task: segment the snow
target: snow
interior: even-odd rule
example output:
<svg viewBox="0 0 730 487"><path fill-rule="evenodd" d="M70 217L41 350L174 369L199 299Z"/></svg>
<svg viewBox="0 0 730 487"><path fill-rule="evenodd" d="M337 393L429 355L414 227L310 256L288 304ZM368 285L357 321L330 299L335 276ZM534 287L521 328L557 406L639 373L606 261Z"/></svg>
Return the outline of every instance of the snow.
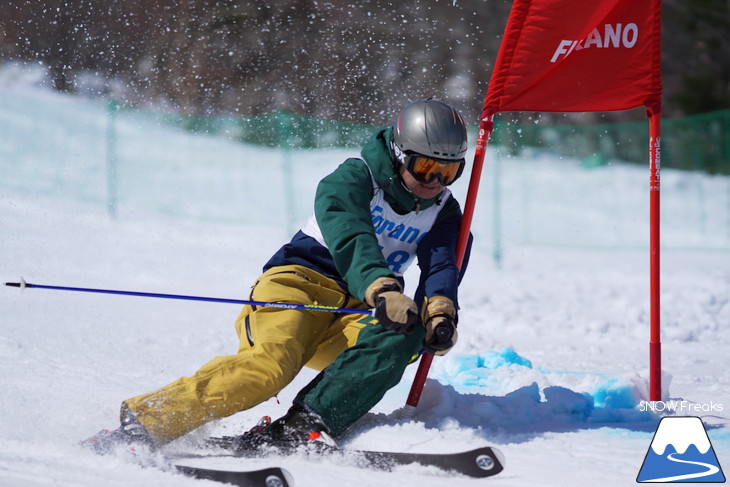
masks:
<svg viewBox="0 0 730 487"><path fill-rule="evenodd" d="M573 161L529 153L510 159L491 147L486 158L502 160L505 252L500 265L492 259L492 222L475 217L476 248L461 289L460 342L448 356L435 359L419 408L411 418L402 409L416 369L412 365L401 383L341 439L347 447L423 452L456 451L491 443L506 455L506 470L493 480L475 480L411 466L390 473L365 471L346 465L292 458L263 461L200 460L197 465L252 468L278 463L291 471L298 486L324 487L386 485L471 486L483 483L504 486L611 486L633 484L661 416L646 409L649 315L645 169L617 164L589 172ZM48 146L59 141L39 135L22 103L29 91L6 85L0 92L4 104L0 124L0 272L2 282L23 278L32 283L239 298L245 298L261 267L289 235L286 207L295 209L297 222L307 217L315 182L355 150L292 153L296 165L296 200L289 206L282 196L277 152L150 125L131 116L121 126L128 139L120 153L120 165L135 159L153 181L159 201L144 201L146 180L126 192L116 220L107 214L99 183L94 180L102 153L85 142L96 136L84 130L103 132L103 110L88 102L43 93L31 99L49 104L48 118L55 116L55 100L85 124L70 124L64 138L63 171L49 163ZM128 485L183 486L217 485L134 464L118 456L98 457L74 445L102 428L116 427L120 401L190 374L213 356L234 353L238 344L232 324L240 309L232 305L2 287L0 299L0 485L8 487ZM699 186L706 206L727 213L728 178L664 172L667 246L662 253L662 307L665 398L678 415L702 417L721 465L730 463L729 393L730 253L721 231L707 234L694 218L676 218L683 202L693 204ZM206 426L168 447L175 452L189 451L195 442L210 434L234 434L249 427L263 415L279 416L315 372L305 370L280 396L246 412ZM559 203L574 180L580 182L582 207L591 219L576 225L581 209ZM242 177L240 160L267 160L262 179ZM188 180L203 178L211 185L228 178L228 189L188 192ZM226 199L257 215L247 222L237 213L226 214ZM549 246L564 232L574 233L581 246ZM181 148L193 155L175 166L164 150ZM34 182L14 171L45 167ZM481 197L478 216L492 212L490 195ZM60 179L80 185L72 195L62 190ZM176 177L171 191L160 176L174 170ZM194 165L212 154L219 164ZM598 191L595 182L607 182L609 193ZM464 180L453 188L464 200ZM492 193L488 174L481 193ZM531 164L528 179L519 167ZM209 217L220 205L222 218Z"/></svg>

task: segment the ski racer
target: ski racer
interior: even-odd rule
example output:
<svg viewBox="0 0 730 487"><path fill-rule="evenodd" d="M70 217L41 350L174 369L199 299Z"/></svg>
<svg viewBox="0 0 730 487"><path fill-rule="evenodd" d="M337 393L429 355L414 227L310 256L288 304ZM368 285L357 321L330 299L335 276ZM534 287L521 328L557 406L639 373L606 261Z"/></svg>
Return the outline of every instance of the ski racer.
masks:
<svg viewBox="0 0 730 487"><path fill-rule="evenodd" d="M391 127L380 130L363 146L360 158L349 158L318 184L312 218L267 263L251 291L251 300L362 309L362 314L252 306L245 306L234 324L241 342L235 355L215 357L190 377L183 377L158 390L125 400L121 407L121 426L113 431L104 430L81 444L103 454L120 445L141 443L156 447L180 437L204 424L251 408L278 394L306 366L322 372L298 394L284 417L239 437L249 445L298 446L318 439L329 443L377 404L387 391L399 382L405 369L423 350L442 356L457 342L457 288L462 275L455 262L455 249L462 216L460 206L448 188L463 173L467 146L466 125L457 110L444 102L428 99L412 102L399 112ZM403 272L416 259L421 273L413 299L404 293ZM373 307L373 316L364 312Z"/></svg>

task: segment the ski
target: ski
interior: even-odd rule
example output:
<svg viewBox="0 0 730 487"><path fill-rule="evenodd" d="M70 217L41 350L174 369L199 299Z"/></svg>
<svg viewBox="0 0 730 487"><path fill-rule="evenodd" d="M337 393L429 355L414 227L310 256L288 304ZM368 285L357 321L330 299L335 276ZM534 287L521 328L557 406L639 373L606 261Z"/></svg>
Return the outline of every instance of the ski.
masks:
<svg viewBox="0 0 730 487"><path fill-rule="evenodd" d="M183 457L176 455L169 455L165 452L160 450L149 440L145 441L141 435L133 436L120 428L114 431L104 430L89 438L78 443L80 447L99 455L105 455L114 454L141 466L152 466L168 472L172 471L193 478L210 480L242 487L293 487L293 480L289 472L282 468L274 467L255 470L229 470L187 466L178 464L184 463L191 458L200 458L200 455Z"/></svg>
<svg viewBox="0 0 730 487"><path fill-rule="evenodd" d="M481 478L497 475L504 469L504 460L500 451L491 447L481 447L473 450L454 453L418 453L351 450L343 450L339 452L345 459L352 458L357 465L367 468L372 467L380 470L391 471L394 467L414 464L437 467L442 470L456 472L470 477Z"/></svg>
<svg viewBox="0 0 730 487"><path fill-rule="evenodd" d="M379 470L390 471L399 466L414 464L437 467L442 470L456 472L469 477L482 478L497 475L504 469L504 456L498 449L491 447L482 447L471 450L454 453L425 453L393 452L366 450L354 450L318 445L317 450L307 449L290 452L283 450L277 450L273 453L267 450L251 449L241 450L234 437L214 437L209 439L208 445L226 450L226 456L255 457L302 452L319 457L334 458L341 462L362 468L374 468Z"/></svg>
<svg viewBox="0 0 730 487"><path fill-rule="evenodd" d="M179 465L175 465L175 469L182 474L193 478L209 480L230 484L241 487L293 487L292 477L285 469L274 467L257 470L245 471L230 471L215 469L209 469Z"/></svg>

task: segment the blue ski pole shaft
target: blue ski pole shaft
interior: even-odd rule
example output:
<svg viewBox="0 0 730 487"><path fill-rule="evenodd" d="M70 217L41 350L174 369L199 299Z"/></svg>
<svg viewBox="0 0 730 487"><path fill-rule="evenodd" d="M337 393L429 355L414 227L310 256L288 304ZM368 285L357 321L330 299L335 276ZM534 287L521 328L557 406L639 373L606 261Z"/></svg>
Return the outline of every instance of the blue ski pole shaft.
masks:
<svg viewBox="0 0 730 487"><path fill-rule="evenodd" d="M343 308L291 303L269 302L260 301L209 297L131 291L59 286L28 283L21 279L21 282L6 282L5 286L16 287L23 289L31 288L78 292L96 293L120 295L182 300L199 301L245 305L290 309L355 314L372 314L369 310L350 308Z"/></svg>

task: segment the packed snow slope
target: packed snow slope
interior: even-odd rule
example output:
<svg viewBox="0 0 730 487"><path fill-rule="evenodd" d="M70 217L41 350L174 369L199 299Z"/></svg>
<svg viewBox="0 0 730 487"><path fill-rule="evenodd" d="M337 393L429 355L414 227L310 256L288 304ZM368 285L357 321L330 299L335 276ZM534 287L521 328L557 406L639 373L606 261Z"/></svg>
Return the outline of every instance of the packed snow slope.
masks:
<svg viewBox="0 0 730 487"><path fill-rule="evenodd" d="M646 246L611 248L527 246L512 242L499 265L493 259L488 224L477 221L474 228L477 244L461 289L460 342L448 356L436 359L416 415L405 419L401 413L416 367L410 367L402 382L340 440L345 447L424 452L456 451L487 444L497 446L506 455L506 470L494 479L476 480L412 466L386 473L294 457L261 461L198 460L195 465L246 469L278 464L290 469L298 487L326 487L386 485L451 486L617 486L634 484L661 415L646 412L649 322L648 253ZM158 469L142 467L117 456L99 457L74 445L102 428L116 427L120 401L190 374L214 356L234 353L238 344L232 324L240 309L232 305L2 287L0 296L0 484L6 487L57 486L216 486ZM267 211L279 211L278 187L254 171L231 186L230 191L247 193L247 211L258 218L240 223L182 216L141 206L122 207L114 220L96 200L56 191L35 191L17 184L21 160L39 166L54 164L34 153L48 141L39 138L31 145L0 135L0 280L35 283L237 298L244 298L268 257L290 236L281 218L266 220ZM675 414L702 417L721 465L730 465L730 376L727 352L730 348L730 254L724 250L684 250L662 253L662 301L665 404L676 409ZM274 400L205 427L168 447L173 451L195 451L196 443L210 434L234 434L248 428L262 416L283 414L297 390L315 375L307 369ZM275 159L262 149L172 131L170 137L229 161L239 158L241 149ZM300 158L321 160L297 183L311 188L299 198L310 197L317 180L355 150L303 153ZM528 182L535 187L542 176L569 180L584 173L576 161L553 160L541 155L539 172ZM64 160L64 174L87 174L100 154L80 151ZM588 230L614 228L627 222L609 220L610 212L593 215ZM624 203L644 215L643 192L626 192ZM17 130L25 112L4 110L2 125ZM683 174L668 174L674 198L691 198L681 192ZM510 178L509 165L531 164L529 156L506 163L505 188L523 185ZM555 229L549 221L529 228L533 236ZM644 182L644 169L615 168ZM181 173L203 171L192 161L175 168ZM77 116L85 107L65 98L64 102ZM565 208L552 221L568 220L575 208ZM680 236L695 229L673 227L666 232ZM707 193L706 200L726 201L726 194ZM540 198L549 198L550 186L541 188ZM299 203L307 214L312 201ZM125 153L133 154L137 147L125 146Z"/></svg>

